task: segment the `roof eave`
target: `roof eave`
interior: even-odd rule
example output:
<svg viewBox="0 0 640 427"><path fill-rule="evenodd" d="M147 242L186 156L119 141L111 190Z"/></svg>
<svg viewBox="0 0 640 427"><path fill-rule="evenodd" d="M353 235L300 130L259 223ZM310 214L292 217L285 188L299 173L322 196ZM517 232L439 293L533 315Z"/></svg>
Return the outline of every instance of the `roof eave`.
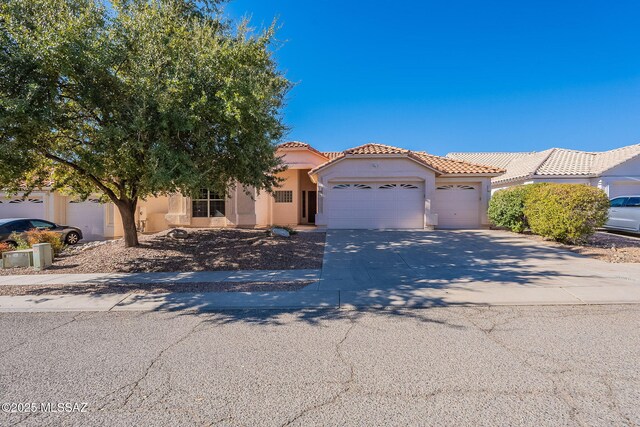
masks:
<svg viewBox="0 0 640 427"><path fill-rule="evenodd" d="M473 177L495 177L499 176L503 174L503 172L499 173L468 173L464 172L466 173L441 173L440 177L444 178L451 177L468 177L466 176Z"/></svg>

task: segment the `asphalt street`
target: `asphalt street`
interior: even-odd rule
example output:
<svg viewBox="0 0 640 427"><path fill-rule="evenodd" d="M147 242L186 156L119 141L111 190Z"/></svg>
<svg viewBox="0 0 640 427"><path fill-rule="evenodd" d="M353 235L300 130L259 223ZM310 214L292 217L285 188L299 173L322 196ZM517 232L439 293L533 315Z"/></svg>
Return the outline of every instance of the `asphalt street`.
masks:
<svg viewBox="0 0 640 427"><path fill-rule="evenodd" d="M548 426L571 425L607 426L640 424L640 305L596 306L440 308L398 311L233 311L204 314L181 312L33 313L0 313L0 403L86 403L85 412L0 413L0 425L116 425L120 426L235 425L257 426L316 425L427 425Z"/></svg>

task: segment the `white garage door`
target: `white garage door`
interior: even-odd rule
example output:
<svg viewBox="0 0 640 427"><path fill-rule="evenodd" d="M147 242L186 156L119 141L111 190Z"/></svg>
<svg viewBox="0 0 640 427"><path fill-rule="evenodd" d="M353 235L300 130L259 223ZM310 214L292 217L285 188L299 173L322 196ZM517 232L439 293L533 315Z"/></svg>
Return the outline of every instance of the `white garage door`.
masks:
<svg viewBox="0 0 640 427"><path fill-rule="evenodd" d="M397 182L381 183L363 182L361 183L331 183L324 195L324 210L329 228L358 229L401 228L401 229L424 228L424 183Z"/></svg>
<svg viewBox="0 0 640 427"><path fill-rule="evenodd" d="M43 199L40 197L34 196L30 196L24 200L19 197L8 198L0 197L0 218L28 218L45 219L45 211Z"/></svg>
<svg viewBox="0 0 640 427"><path fill-rule="evenodd" d="M610 184L609 191L609 198L613 198L621 196L640 195L640 181L638 182L615 182Z"/></svg>
<svg viewBox="0 0 640 427"><path fill-rule="evenodd" d="M438 214L438 228L476 228L480 227L480 184L475 183L471 184L461 184L439 185L436 188L436 194L434 200L434 212Z"/></svg>
<svg viewBox="0 0 640 427"><path fill-rule="evenodd" d="M97 199L89 199L83 202L79 201L69 201L67 205L66 218L66 225L77 227L82 230L84 240L98 240L104 238L104 204L100 203Z"/></svg>

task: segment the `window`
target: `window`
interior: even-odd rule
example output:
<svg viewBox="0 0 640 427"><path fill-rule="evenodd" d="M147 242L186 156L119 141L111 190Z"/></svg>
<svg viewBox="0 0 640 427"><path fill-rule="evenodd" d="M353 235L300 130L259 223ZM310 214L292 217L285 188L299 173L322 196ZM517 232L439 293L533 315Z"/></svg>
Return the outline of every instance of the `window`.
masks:
<svg viewBox="0 0 640 427"><path fill-rule="evenodd" d="M53 223L47 221L39 220L30 220L31 225L33 228L40 229L52 229L56 227Z"/></svg>
<svg viewBox="0 0 640 427"><path fill-rule="evenodd" d="M627 202L625 206L628 207L640 207L640 197L630 197Z"/></svg>
<svg viewBox="0 0 640 427"><path fill-rule="evenodd" d="M293 192L289 190L283 190L285 191L280 190L282 191L275 191L274 194L275 203L292 203L293 201Z"/></svg>
<svg viewBox="0 0 640 427"><path fill-rule="evenodd" d="M225 217L225 200L223 196L208 190L202 188L196 198L192 199L192 217Z"/></svg>
<svg viewBox="0 0 640 427"><path fill-rule="evenodd" d="M15 221L10 223L5 226L8 230L10 232L24 232L30 229L31 225L28 221L24 220L18 220L20 221Z"/></svg>
<svg viewBox="0 0 640 427"><path fill-rule="evenodd" d="M334 189L347 189L351 188L360 189L371 189L371 186L366 184L357 183L357 184L350 185L352 184L338 184L332 187Z"/></svg>
<svg viewBox="0 0 640 427"><path fill-rule="evenodd" d="M620 197L612 200L611 199L610 206L613 207L623 207L628 198L624 197Z"/></svg>
<svg viewBox="0 0 640 427"><path fill-rule="evenodd" d="M437 190L475 190L475 187L467 185L442 185L437 187Z"/></svg>
<svg viewBox="0 0 640 427"><path fill-rule="evenodd" d="M396 188L396 184L384 184L379 187L379 189L391 189Z"/></svg>

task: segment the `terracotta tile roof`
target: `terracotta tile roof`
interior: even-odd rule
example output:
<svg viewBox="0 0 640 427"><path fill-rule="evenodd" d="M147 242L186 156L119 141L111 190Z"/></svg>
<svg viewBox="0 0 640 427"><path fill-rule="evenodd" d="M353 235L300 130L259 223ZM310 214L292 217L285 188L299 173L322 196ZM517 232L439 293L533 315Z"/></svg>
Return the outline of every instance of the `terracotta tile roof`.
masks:
<svg viewBox="0 0 640 427"><path fill-rule="evenodd" d="M297 141L292 141L288 142L282 143L277 146L277 149L289 149L302 148L307 149L324 157L328 159L330 158L325 155L325 154L321 152L309 145L309 144Z"/></svg>
<svg viewBox="0 0 640 427"><path fill-rule="evenodd" d="M478 163L490 164L507 168L507 173L493 179L494 183L530 178L536 176L562 176L595 177L624 162L640 155L640 143L616 149L603 152L588 152L558 148L554 148L539 152L525 153L450 153L446 156L450 158L472 160Z"/></svg>
<svg viewBox="0 0 640 427"><path fill-rule="evenodd" d="M500 174L505 172L505 170L497 167L477 164L461 160L451 159L444 157L432 155L425 152L412 152L412 154L417 157L430 167L442 173L449 174Z"/></svg>
<svg viewBox="0 0 640 427"><path fill-rule="evenodd" d="M343 155L343 153L341 152L322 152L322 154L330 160Z"/></svg>
<svg viewBox="0 0 640 427"><path fill-rule="evenodd" d="M309 173L312 174L325 167L341 159L346 157L369 156L373 155L392 156L396 155L410 158L442 174L482 174L497 175L505 171L497 167L474 164L469 162L432 155L425 152L415 152L405 149L382 144L373 143L369 143L360 146L348 149L341 153L336 153L336 156L332 158L327 162L311 170Z"/></svg>
<svg viewBox="0 0 640 427"><path fill-rule="evenodd" d="M368 143L363 145L348 149L344 151L344 154L359 155L367 155L371 154L375 155L396 154L405 154L409 152L409 150L404 149L387 145L374 143Z"/></svg>
<svg viewBox="0 0 640 427"><path fill-rule="evenodd" d="M277 146L279 148L310 148L309 144L297 141L289 141L291 142L286 142L282 143Z"/></svg>

